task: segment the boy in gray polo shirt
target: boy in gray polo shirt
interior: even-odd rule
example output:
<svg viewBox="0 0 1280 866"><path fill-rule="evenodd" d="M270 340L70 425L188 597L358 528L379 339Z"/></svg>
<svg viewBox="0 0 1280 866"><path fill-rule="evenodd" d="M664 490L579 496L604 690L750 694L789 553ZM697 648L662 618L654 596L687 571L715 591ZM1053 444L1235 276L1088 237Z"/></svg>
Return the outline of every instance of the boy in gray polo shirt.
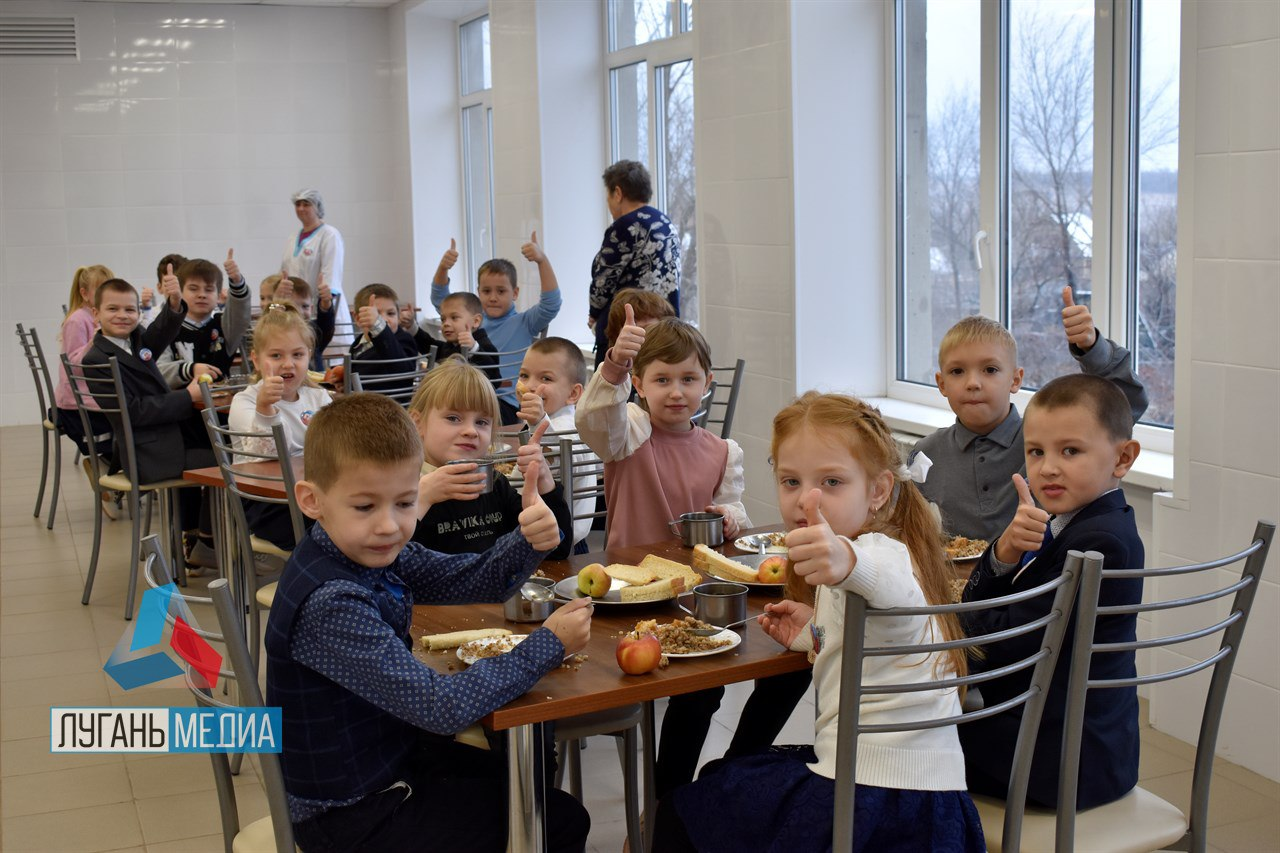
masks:
<svg viewBox="0 0 1280 866"><path fill-rule="evenodd" d="M939 348L939 369L935 381L958 419L952 426L940 429L919 441L910 462L924 454L932 463L925 482L919 482L920 491L940 508L944 528L949 534L987 540L996 539L1012 519L1018 507L1017 490L1008 482L1013 473L1025 473L1022 418L1008 397L1020 389L1024 370L1017 365L1017 345L1011 333L999 323L978 315L962 319L944 335ZM1070 286L1063 289L1063 324L1070 351L1084 372L1106 378L1119 386L1129 403L1136 423L1148 406L1145 388L1135 375L1129 351L1098 333L1088 307L1074 303Z"/></svg>

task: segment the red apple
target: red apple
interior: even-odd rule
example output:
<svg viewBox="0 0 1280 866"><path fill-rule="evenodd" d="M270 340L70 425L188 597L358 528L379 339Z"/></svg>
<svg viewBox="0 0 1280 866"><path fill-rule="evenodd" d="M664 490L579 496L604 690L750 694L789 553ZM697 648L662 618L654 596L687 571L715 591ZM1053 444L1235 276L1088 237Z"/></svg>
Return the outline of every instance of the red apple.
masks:
<svg viewBox="0 0 1280 866"><path fill-rule="evenodd" d="M631 632L619 639L616 651L616 657L619 668L626 674L635 675L645 674L658 668L662 659L661 644L654 634Z"/></svg>
<svg viewBox="0 0 1280 866"><path fill-rule="evenodd" d="M762 561L758 569L757 576L758 582L771 584L785 582L788 561L782 556L771 556Z"/></svg>

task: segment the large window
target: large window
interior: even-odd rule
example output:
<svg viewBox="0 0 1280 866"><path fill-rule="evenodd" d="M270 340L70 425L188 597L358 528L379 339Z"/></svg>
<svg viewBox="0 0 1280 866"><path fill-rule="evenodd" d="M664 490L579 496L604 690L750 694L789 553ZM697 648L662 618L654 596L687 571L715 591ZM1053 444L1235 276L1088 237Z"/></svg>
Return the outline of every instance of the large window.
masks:
<svg viewBox="0 0 1280 866"><path fill-rule="evenodd" d="M468 271L473 271L483 262L494 258L494 204L492 178L492 117L489 18L484 16L462 24L459 28L459 106L461 114L461 141L465 219L464 249Z"/></svg>
<svg viewBox="0 0 1280 866"><path fill-rule="evenodd" d="M692 37L693 15L691 0L606 0L607 7L610 114L609 135L611 160L632 159L647 164L654 181L654 206L668 215L680 232L682 248L682 270L680 292L682 318L696 323L698 318L695 187Z"/></svg>
<svg viewBox="0 0 1280 866"><path fill-rule="evenodd" d="M940 337L959 317L979 313L1003 321L1017 338L1026 387L1034 389L1054 377L1078 369L1068 354L1061 325L1062 288L1071 285L1076 302L1089 304L1101 331L1131 350L1152 402L1143 421L1168 428L1173 422L1173 385L1179 23L1179 0L897 0L895 30L898 281L897 397L924 397L912 383L932 386Z"/></svg>

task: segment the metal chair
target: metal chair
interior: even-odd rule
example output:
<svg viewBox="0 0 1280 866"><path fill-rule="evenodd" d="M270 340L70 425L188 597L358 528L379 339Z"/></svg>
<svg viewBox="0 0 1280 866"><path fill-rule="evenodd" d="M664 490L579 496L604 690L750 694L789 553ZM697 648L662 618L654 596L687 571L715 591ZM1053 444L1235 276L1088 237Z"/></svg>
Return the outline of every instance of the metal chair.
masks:
<svg viewBox="0 0 1280 866"><path fill-rule="evenodd" d="M350 353L344 356L343 366L346 373L344 377L344 393L349 394L368 390L386 394L402 405L407 405L423 375L436 365L436 347L432 347L430 351L421 355L397 359L375 360L358 360L362 370L355 373Z"/></svg>
<svg viewBox="0 0 1280 866"><path fill-rule="evenodd" d="M1080 753L1086 701L1090 690L1152 685L1212 669L1202 714L1193 775L1189 815L1139 786L1115 802L1078 812L1074 807L1027 811L1023 836L1025 850L1073 852L1082 841L1080 850L1104 852L1147 852L1161 850L1206 851L1210 786L1216 741L1232 671L1275 530L1274 522L1258 521L1250 545L1239 551L1213 561L1160 569L1104 570L1102 554L1070 552L1067 567L1082 570L1074 645L1071 660L1059 778L1058 804L1076 804L1080 772ZM1100 588L1104 580L1157 579L1212 571L1245 560L1240 576L1227 584L1206 575L1194 594L1131 605L1099 606ZM1129 678L1102 680L1090 678L1091 661L1096 654L1156 649L1197 641L1222 633L1216 648L1185 647L1178 652L1197 660L1176 669ZM1148 612L1190 609L1200 606L1209 625L1122 643L1096 643L1094 635L1098 616L1132 616ZM995 804L975 798L985 819L996 814ZM1181 614L1176 629L1184 629L1188 618Z"/></svg>
<svg viewBox="0 0 1280 866"><path fill-rule="evenodd" d="M708 424L718 427L720 438L729 439L738 401L741 392L746 360L739 358L733 366L711 368L715 377L713 381L715 389L709 420L704 426Z"/></svg>
<svg viewBox="0 0 1280 866"><path fill-rule="evenodd" d="M709 386L707 391L701 399L699 410L692 416L690 420L693 425L706 429L717 388L717 383L713 381Z"/></svg>
<svg viewBox="0 0 1280 866"><path fill-rule="evenodd" d="M473 366L485 372L487 376L492 371L497 371L500 377L503 370L515 364L517 368L527 351L527 347L519 350L491 353L482 353L496 359L493 363L484 364L471 362ZM515 382L516 377L513 371L510 379L503 378L501 382L495 383L495 391L499 400L503 400L516 394Z"/></svg>
<svg viewBox="0 0 1280 866"><path fill-rule="evenodd" d="M908 608L871 609L861 595L845 593L844 630L839 716L841 721L856 720L856 724L838 724L832 851L838 853L851 851L854 837L854 798L858 736L863 734L935 729L986 718L1019 706L1023 707L1007 794L1008 807L1003 818L1004 851L1019 851L1023 813L1032 757L1046 695L1058 658L1080 577L1080 564L1075 562L1054 579L1032 589L999 598L966 603ZM1053 593L1051 610L1036 620L987 634L928 644L866 646L868 618L962 614L1024 601ZM872 657L902 657L976 647L1043 630L1039 647L1027 657L997 668L954 678L913 683L867 687L862 684L863 660ZM1023 692L994 706L941 718L931 718L888 724L863 724L859 711L864 696L915 693L972 686L1034 667L1030 683Z"/></svg>
<svg viewBox="0 0 1280 866"><path fill-rule="evenodd" d="M182 573L176 562L183 553L175 492L180 488L194 486L180 477L141 485L124 470L108 475L106 461L99 455L94 437L86 435L95 500L99 498L103 489L127 494L131 529L130 575L125 604L125 620L132 619L136 592L141 539L150 530L150 510L149 505L145 529L140 520L143 494L156 494L159 502L161 526L169 541L169 557L175 564L174 573ZM137 467L132 425L116 358L110 357L107 364L72 364L65 353L61 358L85 431L92 430L85 400L87 393L93 393L96 399L95 411L109 417L116 416L119 423L112 426L124 435L115 437L114 448L122 466ZM81 601L87 606L91 597L101 545L102 511L95 507L93 551ZM111 391L106 393L104 386L110 384Z"/></svg>
<svg viewBox="0 0 1280 866"><path fill-rule="evenodd" d="M61 436L58 426L51 418L51 411L54 419L57 411L54 399L54 390L46 360L36 330L25 328L18 322L16 330L22 349L32 375L39 404L42 429L42 461L41 478L33 516L39 518L49 473L50 455L50 439L52 438L54 454L53 467L53 481L46 528L52 531L55 520L58 496L60 492L61 455Z"/></svg>
<svg viewBox="0 0 1280 866"><path fill-rule="evenodd" d="M287 853L297 851L293 836L286 792L278 754L258 753L259 766L270 814L242 828L240 823L229 755L214 753L211 757L222 822L225 850L229 853ZM245 639L235 601L225 579L210 582L209 590L237 688L240 707L263 707L264 703L256 674L257 669ZM209 688L201 694L192 689L201 702L216 706L227 706L213 697Z"/></svg>
<svg viewBox="0 0 1280 866"><path fill-rule="evenodd" d="M607 534L607 509L594 507L604 496L604 461L585 443L580 440L575 433L564 432L559 434L559 454L558 463L562 488L574 520L605 517ZM584 501L591 501L592 511L576 511L575 506Z"/></svg>

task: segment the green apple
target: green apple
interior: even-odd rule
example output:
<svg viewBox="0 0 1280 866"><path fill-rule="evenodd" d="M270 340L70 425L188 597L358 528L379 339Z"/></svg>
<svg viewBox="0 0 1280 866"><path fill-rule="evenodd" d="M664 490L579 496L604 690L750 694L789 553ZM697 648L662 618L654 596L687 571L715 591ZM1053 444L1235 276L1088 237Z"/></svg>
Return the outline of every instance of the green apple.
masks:
<svg viewBox="0 0 1280 866"><path fill-rule="evenodd" d="M611 588L612 580L606 572L604 566L598 563L591 563L584 567L578 574L578 589L582 594L596 599L603 598Z"/></svg>

